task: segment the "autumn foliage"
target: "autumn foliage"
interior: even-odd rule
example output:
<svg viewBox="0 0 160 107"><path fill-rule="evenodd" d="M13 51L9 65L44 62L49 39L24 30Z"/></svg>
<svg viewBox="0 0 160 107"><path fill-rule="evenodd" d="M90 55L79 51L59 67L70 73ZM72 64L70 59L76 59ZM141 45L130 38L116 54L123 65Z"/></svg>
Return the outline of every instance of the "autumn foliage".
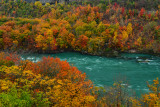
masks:
<svg viewBox="0 0 160 107"><path fill-rule="evenodd" d="M118 3L113 2L112 0L106 1L101 1L97 0L93 1L87 0L87 2L78 1L67 4L62 4L58 3L52 4L47 3L44 5L38 1L34 3L28 3L22 0L2 0L0 4L0 51L15 52L29 52L29 51L41 53L52 53L68 51L76 51L93 55L102 55L107 56L108 53L119 52L128 52L131 50L135 50L139 52L155 53L160 54L160 6L158 6L158 0L153 1L143 0L135 1L131 0L121 3L121 0L116 0ZM45 57L40 61L35 63L27 60L22 62L17 54L0 52L0 106L11 106L11 104L16 107L19 106L30 106L46 107L50 106L61 107L104 107L111 106L109 107L131 106L136 107L141 106L152 107L156 107L160 106L160 88L158 78L152 82L154 84L148 85L150 93L143 95L141 99L137 99L126 95L125 88L120 83L116 83L106 92L98 87L95 87L91 81L86 78L86 75L73 66L70 66L67 61L61 61L59 58ZM155 7L154 11L150 11L151 7Z"/></svg>
<svg viewBox="0 0 160 107"><path fill-rule="evenodd" d="M96 106L94 107L105 106L103 107L110 106L125 106L136 107L147 106L151 107L160 105L159 100L160 102L160 87L158 78L153 80L153 84L148 84L149 90L150 88L150 93L142 95L140 99L130 96L131 92L127 91L127 86L122 85L122 81L115 82L112 87L107 89L100 87L94 86L92 82L86 78L86 75L73 66L70 66L67 61L62 61L58 58L48 57L44 57L41 61L34 63L28 60L21 60L16 58L12 58L13 54L1 52L0 57L4 62L1 62L0 69L0 99L0 106L7 105L21 106L25 105L32 106L39 106L44 107L44 105L48 107L51 106L58 107L56 106L62 107L66 106L79 107L91 107ZM5 62L5 61L12 61L15 62L11 65ZM18 55L13 55L16 56Z"/></svg>
<svg viewBox="0 0 160 107"><path fill-rule="evenodd" d="M6 63L0 66L0 93L9 91L11 87L16 87L17 89L22 88L20 89L24 89L26 88L30 92L32 97L34 98L36 94L41 93L43 93L43 99L46 99L46 102L50 102L52 106L67 106L65 105L71 106L75 106L79 107L84 106L91 106L92 104L96 99L95 95L94 95L90 93L93 89L93 85L91 81L86 79L86 75L84 74L75 67L70 66L68 62L64 61L60 61L60 59L59 58L55 58L55 59L51 57L46 58L44 57L40 62L34 63L30 61L22 61L17 65L8 66ZM2 59L3 57L4 56L0 56ZM0 54L4 54L3 52ZM7 58L6 56L6 60L8 60ZM10 56L9 54L8 57Z"/></svg>
<svg viewBox="0 0 160 107"><path fill-rule="evenodd" d="M102 5L92 6L90 4L86 5L80 5L76 6L68 4L68 5L61 4L55 5L51 5L49 4L43 5L39 2L34 3L36 4L31 4L23 2L21 3L19 2L16 4L16 2L10 2L6 3L3 3L2 10L4 9L4 14L0 16L0 50L19 51L30 51L48 53L52 53L64 51L77 51L90 54L97 55L106 55L110 49L110 51L114 51L125 52L133 49L139 52L145 52L160 53L160 32L159 22L160 14L159 9L154 12L150 12L144 8L136 9L127 9L117 4L117 3L103 7ZM28 6L32 7L32 11L26 10L22 7ZM18 7L10 8L13 4ZM19 9L26 11L24 13ZM8 13L12 13L9 16ZM25 15L27 12L28 16Z"/></svg>

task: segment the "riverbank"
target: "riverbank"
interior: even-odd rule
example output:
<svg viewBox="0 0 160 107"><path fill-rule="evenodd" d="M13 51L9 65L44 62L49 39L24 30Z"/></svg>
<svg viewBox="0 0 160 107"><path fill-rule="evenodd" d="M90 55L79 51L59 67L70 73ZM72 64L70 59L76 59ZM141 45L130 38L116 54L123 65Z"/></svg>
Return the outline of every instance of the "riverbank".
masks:
<svg viewBox="0 0 160 107"><path fill-rule="evenodd" d="M152 52L144 51L130 50L123 52L113 50L107 53L99 54L94 54L85 52L75 51L72 49L68 49L70 50L66 50L54 51L45 52L39 51L33 51L29 50L31 51L28 51L24 50L26 51L22 50L16 51L2 50L0 51L2 52L15 53L19 55L28 54L55 54L69 52L75 52L80 53L84 55L98 56L105 57L118 57L122 54L126 53L130 54L128 53L133 54L145 54L152 55L160 57L160 53L156 53Z"/></svg>

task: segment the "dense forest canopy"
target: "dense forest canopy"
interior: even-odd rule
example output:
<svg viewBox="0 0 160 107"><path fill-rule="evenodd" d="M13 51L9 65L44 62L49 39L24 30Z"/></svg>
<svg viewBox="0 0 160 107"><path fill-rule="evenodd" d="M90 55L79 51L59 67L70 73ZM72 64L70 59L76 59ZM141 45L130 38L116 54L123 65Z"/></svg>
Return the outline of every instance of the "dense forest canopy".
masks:
<svg viewBox="0 0 160 107"><path fill-rule="evenodd" d="M2 2L1 6L0 31L0 39L1 49L7 49L11 51L23 50L27 51L27 50L39 52L48 52L52 53L60 51L69 50L96 55L105 55L109 52L115 50L115 51L124 52L133 49L137 50L139 52L143 52L160 53L160 26L159 21L160 15L159 8L153 11L149 11L145 9L145 7L140 8L128 9L119 5L116 3L108 5L100 3L94 6L94 2L91 4L87 4L80 5L75 3L65 4L55 4L51 5L47 3L43 6L40 1L33 3L29 3L21 1L18 2L10 1L6 3Z"/></svg>
<svg viewBox="0 0 160 107"><path fill-rule="evenodd" d="M42 3L38 1L29 2L20 0L1 0L0 7L0 50L11 52L11 53L0 52L0 106L11 106L15 107L20 106L25 106L29 107L32 106L45 107L49 106L62 107L67 106L80 107L84 106L93 107L91 106L101 107L112 106L110 107L129 106L134 107L143 106L147 106L151 107L156 106L160 106L160 86L158 78L153 80L153 84L148 84L150 91L150 93L144 95L139 99L133 96L129 96L126 90L126 87L121 85L121 81L115 83L112 87L105 90L104 88L96 87L94 85L91 81L87 79L85 73L84 74L75 67L69 65L68 61L60 61L60 58L44 57L41 61L34 63L28 60L24 61L20 60L19 56L12 52L23 52L52 53L68 51L76 51L93 55L116 56L118 52L131 52L131 50L135 50L136 52L147 53L153 53L160 54L160 0L96 0L93 1L89 0L85 1L81 0L73 1L68 1L60 4L58 0L53 3Z"/></svg>

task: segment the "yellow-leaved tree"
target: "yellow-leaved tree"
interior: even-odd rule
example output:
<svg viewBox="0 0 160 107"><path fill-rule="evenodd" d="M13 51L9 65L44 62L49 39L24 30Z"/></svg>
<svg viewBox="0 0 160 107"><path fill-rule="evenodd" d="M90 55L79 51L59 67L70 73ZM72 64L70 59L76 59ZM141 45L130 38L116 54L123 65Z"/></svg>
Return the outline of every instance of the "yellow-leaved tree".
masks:
<svg viewBox="0 0 160 107"><path fill-rule="evenodd" d="M150 91L150 93L148 94L143 95L143 97L142 101L145 107L159 107L160 105L160 85L158 77L157 79L153 80L153 84L149 85L151 84L148 84L148 87Z"/></svg>

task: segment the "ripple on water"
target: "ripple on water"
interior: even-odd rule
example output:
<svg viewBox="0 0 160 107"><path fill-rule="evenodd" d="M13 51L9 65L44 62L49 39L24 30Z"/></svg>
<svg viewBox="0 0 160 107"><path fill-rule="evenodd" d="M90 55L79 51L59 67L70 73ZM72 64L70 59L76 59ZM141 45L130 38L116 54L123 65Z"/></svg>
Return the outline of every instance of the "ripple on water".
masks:
<svg viewBox="0 0 160 107"><path fill-rule="evenodd" d="M95 59L97 60L94 62L99 63L101 62L100 59Z"/></svg>
<svg viewBox="0 0 160 107"><path fill-rule="evenodd" d="M129 84L128 88L132 88L134 86L130 85Z"/></svg>
<svg viewBox="0 0 160 107"><path fill-rule="evenodd" d="M90 67L85 67L86 69L91 71L93 69Z"/></svg>
<svg viewBox="0 0 160 107"><path fill-rule="evenodd" d="M95 85L99 87L104 87L104 85L100 84Z"/></svg>
<svg viewBox="0 0 160 107"><path fill-rule="evenodd" d="M158 65L159 67L160 63L154 62L150 62L147 64L152 65Z"/></svg>

